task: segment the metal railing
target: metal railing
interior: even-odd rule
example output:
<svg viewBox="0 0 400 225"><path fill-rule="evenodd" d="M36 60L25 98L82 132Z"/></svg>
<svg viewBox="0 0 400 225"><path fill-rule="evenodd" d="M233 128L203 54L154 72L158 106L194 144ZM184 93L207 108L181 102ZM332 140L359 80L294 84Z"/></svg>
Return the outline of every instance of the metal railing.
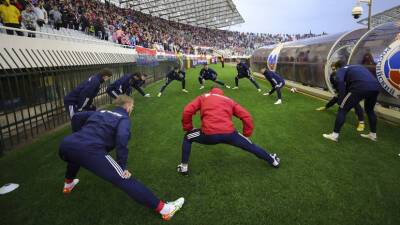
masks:
<svg viewBox="0 0 400 225"><path fill-rule="evenodd" d="M9 150L61 125L69 122L63 103L63 97L81 82L104 68L110 68L113 73L112 81L102 84L99 94L94 100L94 104L99 107L112 102L105 91L107 85L124 74L139 71L147 75L146 80L149 83L162 79L165 73L176 61L161 61L154 65L138 65L129 59L134 53L128 55L96 52L59 50L17 49L21 46L7 46L0 51L0 154L5 150ZM65 36L67 42L71 40L103 44L103 41L74 38ZM60 38L60 35L44 34L48 35ZM12 29L21 31L28 32L22 29ZM27 36L23 41L29 41ZM43 32L35 32L41 34Z"/></svg>
<svg viewBox="0 0 400 225"><path fill-rule="evenodd" d="M15 28L3 26L0 26L0 34L6 34L7 29L8 30L17 32L21 32L25 35L23 36L28 36L28 34L35 34L35 38L39 38L53 40L60 40L72 42L89 43L101 45L113 46L127 48L134 48L134 46L124 45L119 44L108 41L77 37L60 34L41 32L43 31L33 31L25 29ZM64 28L60 28L62 31L65 30L69 32L76 32L75 34L83 35L86 36L90 36L78 31ZM51 28L47 28L52 31L55 32L55 30ZM19 35L14 35L17 36Z"/></svg>

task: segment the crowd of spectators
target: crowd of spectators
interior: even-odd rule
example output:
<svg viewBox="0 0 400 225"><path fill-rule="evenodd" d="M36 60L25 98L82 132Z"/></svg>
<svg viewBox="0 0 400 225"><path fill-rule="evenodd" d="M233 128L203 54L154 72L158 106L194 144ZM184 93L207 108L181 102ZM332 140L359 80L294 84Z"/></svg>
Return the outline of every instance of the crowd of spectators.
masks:
<svg viewBox="0 0 400 225"><path fill-rule="evenodd" d="M318 36L314 34L310 33L302 35L246 33L215 29L202 28L170 21L129 9L119 7L108 2L104 3L94 0L0 0L4 2L0 6L0 18L2 23L6 26L16 28L23 28L34 31L46 24L56 29L65 28L79 30L89 35L92 35L104 40L116 42L120 44L134 46L138 45L143 47L174 52L180 50L186 53L194 53L199 46L210 47L220 49L229 49L233 52L245 54L259 47L270 44ZM7 33L13 34L13 30L8 30ZM17 32L18 35L23 35L23 32ZM29 36L33 37L35 36L32 32Z"/></svg>

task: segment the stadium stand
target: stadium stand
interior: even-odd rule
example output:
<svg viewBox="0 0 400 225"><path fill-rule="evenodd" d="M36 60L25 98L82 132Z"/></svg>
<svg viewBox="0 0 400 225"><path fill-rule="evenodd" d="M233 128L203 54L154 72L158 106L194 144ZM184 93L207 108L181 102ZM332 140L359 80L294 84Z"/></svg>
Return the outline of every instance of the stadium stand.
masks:
<svg viewBox="0 0 400 225"><path fill-rule="evenodd" d="M185 53L190 54L195 54L198 50L198 46L205 46L214 48L219 50L224 49L228 55L251 55L253 50L265 45L301 39L323 35L325 33L317 35L312 33L304 34L272 34L250 33L235 32L229 31L190 25L152 16L129 8L122 8L110 3L92 0L85 1L77 0L66 0L64 1L54 0L48 1L33 1L35 6L35 11L41 9L47 17L45 25L36 29L42 32L58 34L91 39L97 38L103 40L126 45L135 46L137 45L148 48L152 48L165 51L176 51L181 50ZM22 13L30 5L29 1L19 0L21 1L14 0L10 3L14 3Z"/></svg>

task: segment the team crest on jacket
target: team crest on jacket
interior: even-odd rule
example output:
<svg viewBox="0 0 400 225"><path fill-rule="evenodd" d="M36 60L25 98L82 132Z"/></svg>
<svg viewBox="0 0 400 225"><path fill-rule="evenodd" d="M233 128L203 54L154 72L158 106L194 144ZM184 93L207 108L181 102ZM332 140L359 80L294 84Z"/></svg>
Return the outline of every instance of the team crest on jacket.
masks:
<svg viewBox="0 0 400 225"><path fill-rule="evenodd" d="M376 69L377 79L381 85L388 93L397 98L400 98L400 40L396 40L390 45L384 51L380 57Z"/></svg>

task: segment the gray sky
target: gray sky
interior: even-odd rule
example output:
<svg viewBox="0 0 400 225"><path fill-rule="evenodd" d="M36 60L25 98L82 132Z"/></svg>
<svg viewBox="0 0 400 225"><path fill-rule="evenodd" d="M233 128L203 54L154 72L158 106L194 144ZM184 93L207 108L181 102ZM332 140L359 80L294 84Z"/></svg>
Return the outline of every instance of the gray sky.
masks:
<svg viewBox="0 0 400 225"><path fill-rule="evenodd" d="M353 18L351 14L351 9L355 6L356 0L233 0L234 3L246 22L240 25L231 26L228 30L234 30L250 32L275 33L307 33L311 30L314 33L321 33L324 31L330 33L335 33L352 29L360 26ZM373 14L386 10L400 4L400 0L373 0ZM361 18L365 18L368 13L368 4L362 3L364 12Z"/></svg>

